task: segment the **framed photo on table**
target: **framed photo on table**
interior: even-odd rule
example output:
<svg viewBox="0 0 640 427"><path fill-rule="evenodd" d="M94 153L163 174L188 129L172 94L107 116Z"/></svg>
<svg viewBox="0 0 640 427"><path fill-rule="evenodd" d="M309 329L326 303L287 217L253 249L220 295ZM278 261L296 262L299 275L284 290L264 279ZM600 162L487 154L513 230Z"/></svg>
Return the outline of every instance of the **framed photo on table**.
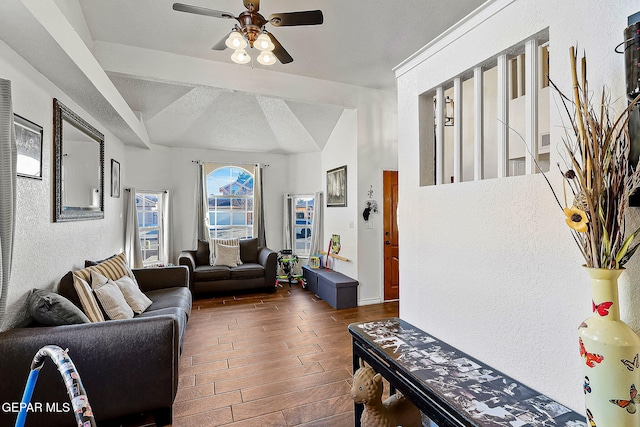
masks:
<svg viewBox="0 0 640 427"><path fill-rule="evenodd" d="M42 150L43 128L36 124L14 113L14 124L16 141L17 157L17 175L19 176L38 179L42 180Z"/></svg>
<svg viewBox="0 0 640 427"><path fill-rule="evenodd" d="M120 197L120 163L112 158L111 160L111 197L118 198Z"/></svg>
<svg viewBox="0 0 640 427"><path fill-rule="evenodd" d="M327 207L347 207L347 167L346 165L327 171L326 181L327 189Z"/></svg>

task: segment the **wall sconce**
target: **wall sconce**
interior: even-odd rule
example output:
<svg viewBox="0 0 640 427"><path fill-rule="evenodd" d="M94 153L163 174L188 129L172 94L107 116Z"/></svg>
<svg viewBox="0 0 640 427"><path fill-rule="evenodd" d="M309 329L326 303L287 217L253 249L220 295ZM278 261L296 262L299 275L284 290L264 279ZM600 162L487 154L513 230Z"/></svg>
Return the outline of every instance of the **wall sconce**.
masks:
<svg viewBox="0 0 640 427"><path fill-rule="evenodd" d="M454 126L454 102L449 96L445 96L445 106L444 110L445 115L444 120L444 126ZM437 101L434 97L434 120L435 118L435 114Z"/></svg>

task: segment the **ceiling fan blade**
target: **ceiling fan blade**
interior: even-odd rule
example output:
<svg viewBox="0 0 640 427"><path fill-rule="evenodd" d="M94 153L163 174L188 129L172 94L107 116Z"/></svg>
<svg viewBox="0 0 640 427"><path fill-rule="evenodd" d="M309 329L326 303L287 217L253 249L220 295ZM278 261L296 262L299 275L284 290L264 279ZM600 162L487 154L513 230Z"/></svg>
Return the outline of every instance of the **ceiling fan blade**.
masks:
<svg viewBox="0 0 640 427"><path fill-rule="evenodd" d="M267 33L275 47L273 53L276 57L282 64L292 63L293 59L280 43L271 33Z"/></svg>
<svg viewBox="0 0 640 427"><path fill-rule="evenodd" d="M210 49L215 50L219 50L221 51L226 49L227 48L226 41L228 38L231 32L226 35Z"/></svg>
<svg viewBox="0 0 640 427"><path fill-rule="evenodd" d="M260 0L244 0L243 2L245 8L252 12L258 12L260 7Z"/></svg>
<svg viewBox="0 0 640 427"><path fill-rule="evenodd" d="M179 3L173 3L173 10L190 13L208 16L219 18L228 19L236 19L231 13L215 10L197 6L190 5Z"/></svg>
<svg viewBox="0 0 640 427"><path fill-rule="evenodd" d="M323 14L321 10L314 10L312 11L293 12L285 13L276 13L269 16L270 23L275 26L286 26L309 25L318 25L323 23Z"/></svg>

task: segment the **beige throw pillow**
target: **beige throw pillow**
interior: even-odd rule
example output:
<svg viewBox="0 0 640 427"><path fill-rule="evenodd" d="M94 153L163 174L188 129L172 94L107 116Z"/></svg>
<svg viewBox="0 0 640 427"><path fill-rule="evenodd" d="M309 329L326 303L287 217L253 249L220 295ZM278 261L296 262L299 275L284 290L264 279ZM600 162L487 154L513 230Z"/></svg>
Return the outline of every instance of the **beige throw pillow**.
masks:
<svg viewBox="0 0 640 427"><path fill-rule="evenodd" d="M216 265L215 260L217 256L218 252L218 245L237 246L238 249L236 261L236 265L240 265L243 264L240 257L239 242L239 238L231 238L229 239L210 239L209 243L210 261L210 265Z"/></svg>
<svg viewBox="0 0 640 427"><path fill-rule="evenodd" d="M116 283L111 280L107 280L106 283L92 283L93 291L100 302L107 316L112 320L120 320L133 318L134 314Z"/></svg>
<svg viewBox="0 0 640 427"><path fill-rule="evenodd" d="M145 311L153 302L142 292L137 284L128 276L124 276L114 282L116 284L122 293L126 301L133 311L134 313L139 314Z"/></svg>
<svg viewBox="0 0 640 427"><path fill-rule="evenodd" d="M213 266L220 266L237 267L237 259L239 250L239 246L230 246L221 244L217 244L217 255L214 262Z"/></svg>

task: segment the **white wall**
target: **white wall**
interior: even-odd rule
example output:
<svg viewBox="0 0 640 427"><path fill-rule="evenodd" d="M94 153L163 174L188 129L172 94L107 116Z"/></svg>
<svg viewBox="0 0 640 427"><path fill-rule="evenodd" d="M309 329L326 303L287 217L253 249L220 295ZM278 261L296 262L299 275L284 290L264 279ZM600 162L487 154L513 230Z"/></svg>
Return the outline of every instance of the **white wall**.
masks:
<svg viewBox="0 0 640 427"><path fill-rule="evenodd" d="M592 313L589 279L580 266L583 262L563 218L541 174L439 186L419 187L418 96L547 27L550 35L551 77L565 91L570 92L569 47L577 41L580 52L586 51L589 64L589 89L599 92L605 81L613 99L625 99L623 57L612 52L615 45L622 41L627 16L639 10L637 2L629 0L618 1L615 6L595 0L555 2L551 0L529 1L517 0L431 56L398 79L399 101L400 237L401 274L400 317L578 411L583 411L582 378L576 331L581 321ZM630 298L637 290L639 263L637 256L629 265L621 284L622 317L636 329L640 327L639 302ZM561 143L563 114L555 107L554 94L551 100L551 163L559 161L555 145ZM553 168L549 175L557 191L562 195L561 180ZM631 230L638 222L634 217L629 226Z"/></svg>
<svg viewBox="0 0 640 427"><path fill-rule="evenodd" d="M5 44L0 41L0 78L11 80L14 112L38 124L43 127L43 180L17 177L17 202L15 239L6 318L1 320L3 330L19 323L27 317L26 298L31 288L44 288L53 289L68 270L84 267L84 259L101 259L122 250L123 244L122 198L118 199L109 197L110 158L122 159L124 155L123 144L88 114L78 106ZM105 135L105 219L99 220L59 223L53 223L53 145L52 141L53 105L54 96L60 100Z"/></svg>
<svg viewBox="0 0 640 427"><path fill-rule="evenodd" d="M341 237L341 249L339 256L349 259L350 262L332 259L330 267L352 278L358 279L357 260L358 250L357 209L357 173L358 169L357 156L357 110L345 110L338 121L324 149L321 154L323 175L322 187L325 191L324 226L323 250L326 251L332 235L337 233ZM347 165L347 207L326 207L326 171Z"/></svg>
<svg viewBox="0 0 640 427"><path fill-rule="evenodd" d="M358 278L359 282L358 299L359 305L372 304L382 302L384 297L384 232L383 225L383 170L398 171L397 142L397 99L395 94L371 91L361 93L358 109L358 143L357 150L358 168L357 175L358 179L356 212L358 231ZM373 190L373 199L378 202L379 213L371 213L369 220L369 229L361 214L365 208L369 190Z"/></svg>

